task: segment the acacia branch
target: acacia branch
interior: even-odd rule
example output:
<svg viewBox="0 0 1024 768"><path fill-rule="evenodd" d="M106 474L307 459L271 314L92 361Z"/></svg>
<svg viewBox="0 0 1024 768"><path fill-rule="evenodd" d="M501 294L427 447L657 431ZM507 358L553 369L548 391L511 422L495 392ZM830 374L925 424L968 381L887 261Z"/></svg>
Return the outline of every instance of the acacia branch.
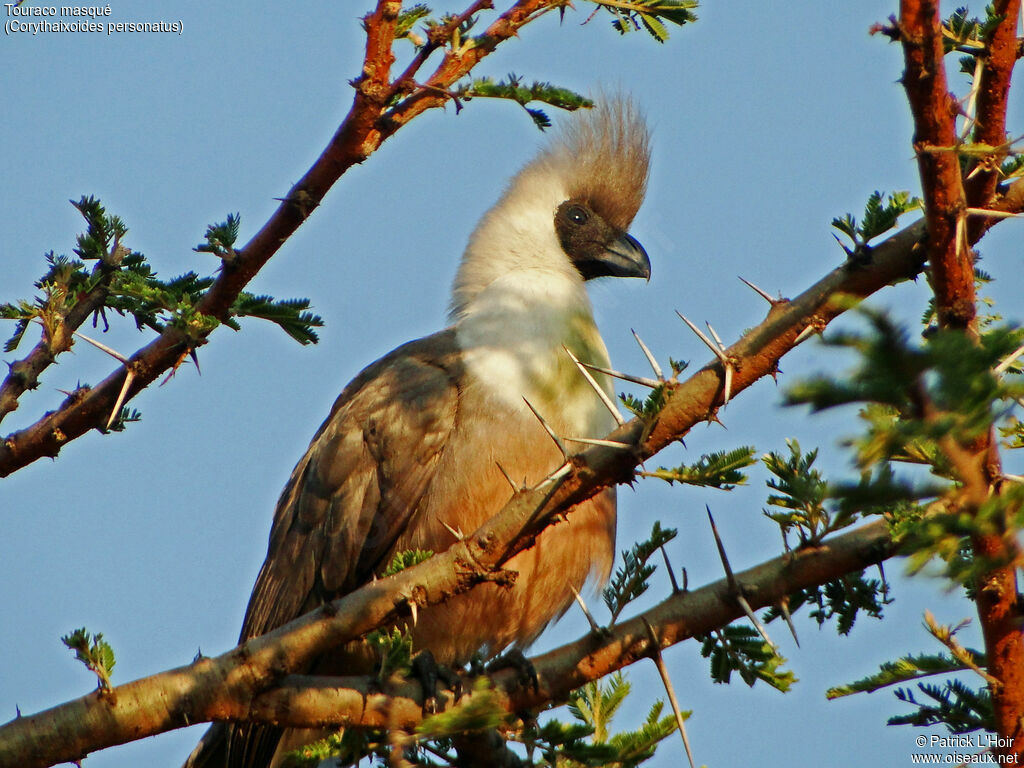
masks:
<svg viewBox="0 0 1024 768"><path fill-rule="evenodd" d="M446 553L394 577L369 585L334 603L332 610L319 610L214 659L199 659L193 664L87 696L35 715L19 718L0 728L0 768L38 768L81 758L89 752L207 720L263 722L298 727L334 724L410 728L422 721L423 696L418 684L404 683L381 695L369 678L315 678L282 674L292 664L297 648L303 658L321 651L340 637L352 637L376 618L351 619L352 611L367 610L375 617L395 614L385 607L412 584L423 585L434 576L454 587L452 558ZM570 691L652 654L650 626L662 649L730 623L744 615L726 578L694 591L675 594L642 615L616 625L604 634L590 634L534 659L539 681L539 689L517 687L513 672L493 675L497 704L511 713L567 701ZM812 548L797 550L741 573L736 578L748 602L756 608L772 605L794 591L819 585L880 562L895 554L886 521L878 520ZM449 698L440 705L448 709L454 704Z"/></svg>
<svg viewBox="0 0 1024 768"><path fill-rule="evenodd" d="M597 446L573 457L568 473L557 482L516 494L506 507L476 533L420 565L368 585L266 635L258 637L218 657L201 659L189 665L117 687L110 696L91 695L0 727L0 766L40 766L79 757L87 752L202 721L231 718L306 662L375 628L409 615L411 602L421 606L439 603L483 580L502 580L501 564L532 543L537 534L580 501L616 482L632 480L637 464L682 437L695 425L709 418L721 403L725 371L717 359L682 383L670 384L664 409L647 423L636 418L611 434L609 439L632 446L630 451ZM767 318L726 351L736 369L732 389L737 394L759 378L771 373L805 327L823 327L851 306L851 300L865 297L893 282L916 275L923 266L924 221L918 221L872 249L870 263L841 265L795 299L774 304ZM647 616L665 644L683 639L680 627L703 632L689 613L681 625L670 625L657 610ZM608 658L639 658L645 646L646 628L639 628L627 649L610 650ZM778 599L780 594L755 592L747 601L760 606ZM573 678L566 690L580 684Z"/></svg>
<svg viewBox="0 0 1024 768"><path fill-rule="evenodd" d="M73 334L94 312L103 309L108 294L110 282L116 270L102 261L94 268L102 273L97 284L87 293L79 298L65 316L53 318L53 322L45 323L42 338L25 357L9 365L9 372L0 385L0 420L18 408L18 401L22 394L37 387L41 374L56 361L58 355L71 349L74 343Z"/></svg>
<svg viewBox="0 0 1024 768"><path fill-rule="evenodd" d="M900 7L899 32L905 59L905 70L901 80L906 92L915 125L913 140L921 179L929 237L928 244L931 283L936 296L940 321L945 327L973 328L975 317L973 261L965 239L960 237L966 207L957 148L956 119L959 109L958 101L949 93L944 62L943 38L938 0L903 0Z"/></svg>
<svg viewBox="0 0 1024 768"><path fill-rule="evenodd" d="M361 74L353 83L356 91L352 107L325 149L303 177L294 185L264 225L232 259L225 260L217 278L196 307L200 313L223 320L242 290L308 217L343 174L365 160L406 123L428 109L441 106L450 98L445 91L521 28L549 8L559 5L559 0L520 0L499 16L468 49L448 50L428 83L431 88L421 88L389 110L388 103L402 88L389 80L394 57L392 45L400 3L393 0L378 0L375 10L366 17L367 45ZM0 442L0 477L5 477L42 457L55 457L65 444L96 428L103 428L123 388L127 370L133 371L123 403L133 398L163 373L174 368L188 352L205 341L205 334L197 338L176 327L169 327L96 386L69 399L25 429L10 434ZM469 9L482 9L487 5L474 1Z"/></svg>
<svg viewBox="0 0 1024 768"><path fill-rule="evenodd" d="M662 649L719 629L744 616L727 578L694 590L676 593L642 614L597 633L593 632L530 660L538 674L538 690L516 684L516 671L503 671L490 675L499 705L511 714L566 703L572 690L653 655L649 623ZM238 719L296 727L351 726L412 729L423 720L421 686L416 682L403 683L385 693L375 689L380 684L367 677L334 678L293 675L237 711ZM852 531L831 538L820 545L796 550L734 576L753 609L767 608L799 590L810 589L882 562L896 553L885 520L876 520ZM439 703L439 711L451 709L456 703L450 697Z"/></svg>
<svg viewBox="0 0 1024 768"><path fill-rule="evenodd" d="M906 68L903 79L915 124L915 139L929 231L928 252L939 326L960 330L980 344L976 319L974 270L964 212L965 198L955 134L955 102L947 90L938 3L928 0L902 0L900 25ZM1004 565L991 568L978 579L976 603L986 649L988 673L1000 682L991 687L996 732L1010 745L997 747L996 752L1006 762L1018 762L1024 754L1024 640L1021 629L1024 616L1018 599L1016 568ZM1015 28L1020 10L1020 0L1003 0L995 10L1006 15L990 36L987 57L979 83L977 139L999 146L1005 142L1006 99L1016 52ZM939 444L955 466L963 487L956 500L966 513L974 515L1000 490L1001 462L993 428L983 435L964 444L949 438ZM971 536L973 555L978 561L999 564L1013 562L1015 538L997 533ZM996 167L978 173L969 193L986 205L996 188Z"/></svg>
<svg viewBox="0 0 1024 768"><path fill-rule="evenodd" d="M1012 72L1019 53L1019 42L1015 35L1017 22L1021 9L1021 0L994 0L993 12L1004 17L1002 22L993 29L986 43L983 68L977 85L977 110L973 135L974 142L995 147L1004 146L1006 141L1006 113ZM999 178L999 167L1006 154L1003 150L980 163L965 182L968 206L979 208L986 208L995 193Z"/></svg>

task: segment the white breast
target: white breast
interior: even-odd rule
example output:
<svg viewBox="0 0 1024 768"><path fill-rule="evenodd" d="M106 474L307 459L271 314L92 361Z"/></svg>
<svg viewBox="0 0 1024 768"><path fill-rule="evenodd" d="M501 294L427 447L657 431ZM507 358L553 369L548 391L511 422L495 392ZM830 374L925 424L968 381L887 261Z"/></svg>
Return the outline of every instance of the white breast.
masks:
<svg viewBox="0 0 1024 768"><path fill-rule="evenodd" d="M562 347L568 347L581 361L608 366L607 351L593 320L591 306L582 282L557 272L540 269L520 269L511 271L491 282L463 310L456 326L457 340L463 352L468 374L475 384L486 389L494 399L511 410L527 412L524 397L565 437L602 437L615 426L611 416ZM599 382L609 390L608 382L598 375Z"/></svg>

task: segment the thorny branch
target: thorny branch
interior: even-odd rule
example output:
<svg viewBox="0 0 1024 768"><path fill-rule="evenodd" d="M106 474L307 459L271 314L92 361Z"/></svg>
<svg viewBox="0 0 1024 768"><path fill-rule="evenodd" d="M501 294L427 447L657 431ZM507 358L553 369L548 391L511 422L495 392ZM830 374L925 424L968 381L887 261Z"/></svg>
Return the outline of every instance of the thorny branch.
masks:
<svg viewBox="0 0 1024 768"><path fill-rule="evenodd" d="M393 615L394 596L414 584L455 588L454 558L442 555L389 579L372 584L334 603L332 611L320 610L214 659L203 658L180 668L122 685L103 697L93 693L39 714L20 718L0 728L0 768L35 768L80 758L91 751L207 720L245 720L300 727L336 724L410 729L423 720L423 698L418 684L408 682L382 694L370 679L281 676L282 665L297 653L306 659L322 648L324 635L345 626L338 636L352 636L360 629L351 618L353 609L364 608L376 615ZM498 704L511 714L538 708L548 702L564 703L573 689L651 655L651 627L660 647L668 647L727 624L743 615L728 584L722 580L693 591L675 594L643 614L600 633L592 633L532 660L538 674L539 688L516 686L515 673L496 673L493 678ZM756 609L774 604L785 595L879 563L894 554L886 521L878 520L820 545L776 558L736 576ZM440 706L448 709L455 703L447 696Z"/></svg>
<svg viewBox="0 0 1024 768"><path fill-rule="evenodd" d="M906 65L903 81L915 123L914 145L917 153L928 226L928 253L930 273L940 327L959 329L978 342L973 254L969 241L977 227L967 228L965 206L989 207L997 189L998 169L1004 155L998 153L979 167L965 190L962 182L958 141L955 126L958 106L947 88L938 1L932 0L902 0L899 29ZM1008 762L1017 762L1024 754L1024 639L1020 629L1024 618L1019 601L1015 567L1005 565L993 568L978 580L976 601L988 662L988 672L998 683L991 686L996 731L1010 746L998 746L996 755ZM975 141L1000 146L1005 143L1006 105L1012 69L1017 57L1016 27L1020 11L1020 0L1000 0L993 9L1004 17L988 37L978 84ZM940 445L956 469L963 486L957 501L966 513L975 514L992 495L1000 493L1001 459L992 430L965 445L949 439ZM972 546L975 557L991 563L1013 563L1014 550L1000 534L973 535Z"/></svg>

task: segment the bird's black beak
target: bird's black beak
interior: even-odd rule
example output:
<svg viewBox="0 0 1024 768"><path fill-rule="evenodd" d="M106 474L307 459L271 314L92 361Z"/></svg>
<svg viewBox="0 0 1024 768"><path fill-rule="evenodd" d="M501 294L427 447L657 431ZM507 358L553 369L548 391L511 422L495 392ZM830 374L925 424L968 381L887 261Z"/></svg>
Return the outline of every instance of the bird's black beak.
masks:
<svg viewBox="0 0 1024 768"><path fill-rule="evenodd" d="M627 233L623 232L612 240L598 258L604 275L618 277L637 277L649 280L651 276L651 266L649 258L644 248L637 240Z"/></svg>

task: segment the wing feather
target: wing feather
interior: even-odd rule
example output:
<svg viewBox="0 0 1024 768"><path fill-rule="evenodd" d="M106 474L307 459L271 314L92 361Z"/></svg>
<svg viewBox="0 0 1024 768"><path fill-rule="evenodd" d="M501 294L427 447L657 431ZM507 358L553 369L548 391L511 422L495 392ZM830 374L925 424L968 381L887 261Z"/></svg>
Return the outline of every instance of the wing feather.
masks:
<svg viewBox="0 0 1024 768"><path fill-rule="evenodd" d="M367 368L341 394L288 481L276 508L267 554L249 602L240 639L244 641L279 627L325 602L359 587L385 568L395 552L404 549L403 536L413 524L458 417L459 391L463 371L453 332L448 330L402 346ZM231 729L229 760L231 768L263 764L273 752L282 732L274 728L239 726Z"/></svg>

